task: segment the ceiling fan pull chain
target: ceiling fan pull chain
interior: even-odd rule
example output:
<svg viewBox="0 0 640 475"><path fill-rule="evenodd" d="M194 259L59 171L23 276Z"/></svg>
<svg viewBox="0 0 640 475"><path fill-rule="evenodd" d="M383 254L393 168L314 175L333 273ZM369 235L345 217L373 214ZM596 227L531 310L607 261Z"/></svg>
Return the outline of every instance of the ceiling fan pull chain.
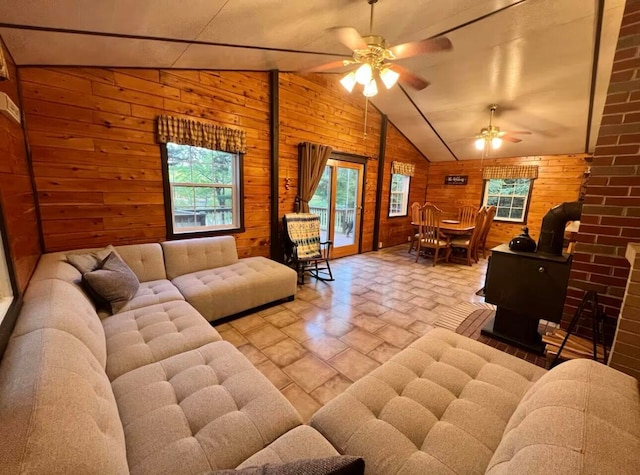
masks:
<svg viewBox="0 0 640 475"><path fill-rule="evenodd" d="M369 98L367 97L365 97L365 109L364 122L363 139L366 139L367 133L367 128L368 110L368 106Z"/></svg>

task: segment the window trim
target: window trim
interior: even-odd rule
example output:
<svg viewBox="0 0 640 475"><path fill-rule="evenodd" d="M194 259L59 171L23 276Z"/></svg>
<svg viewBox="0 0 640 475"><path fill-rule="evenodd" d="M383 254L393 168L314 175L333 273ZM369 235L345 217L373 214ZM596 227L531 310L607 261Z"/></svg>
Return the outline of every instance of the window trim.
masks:
<svg viewBox="0 0 640 475"><path fill-rule="evenodd" d="M17 284L17 280L12 252L7 237L5 216L2 204L0 202L0 235L2 243L2 248L9 278L9 282L12 292L12 299L3 315L0 315L0 360L4 353L15 324L22 305L22 298Z"/></svg>
<svg viewBox="0 0 640 475"><path fill-rule="evenodd" d="M169 172L167 143L160 144L161 153L163 184L163 189L165 213L166 236L168 240L174 240L225 235L245 232L244 215L244 153L236 152L225 152L228 153L236 153L238 158L237 176L234 184L231 185L233 190L237 189L238 203L238 226L233 228L206 230L199 230L180 232L175 232L174 228L172 202L172 186ZM207 184L203 187L209 187Z"/></svg>
<svg viewBox="0 0 640 475"><path fill-rule="evenodd" d="M388 196L387 216L389 219L398 218L403 218L409 216L409 206L411 187L411 176L407 175L398 174L390 173L389 191ZM391 197L393 193L392 190L393 175L399 175L404 176L408 179L408 183L406 189L406 200L404 214L391 214Z"/></svg>
<svg viewBox="0 0 640 475"><path fill-rule="evenodd" d="M535 179L531 178L520 178L529 180L530 184L526 200L524 209L523 218L521 221L505 220L504 218L500 218L496 215L494 221L517 225L522 224L527 225L528 216L531 200L533 187ZM493 179L483 179L483 184L481 200L481 206L486 208L487 204L485 198L488 198L488 194L487 192L488 186L488 182ZM498 179L500 178L493 178Z"/></svg>

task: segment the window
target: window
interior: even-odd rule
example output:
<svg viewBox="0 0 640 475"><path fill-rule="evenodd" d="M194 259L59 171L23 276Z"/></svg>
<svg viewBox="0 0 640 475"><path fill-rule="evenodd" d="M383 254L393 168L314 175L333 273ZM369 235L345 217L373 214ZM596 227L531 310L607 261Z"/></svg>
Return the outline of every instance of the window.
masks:
<svg viewBox="0 0 640 475"><path fill-rule="evenodd" d="M242 179L241 154L218 151L187 145L180 145L169 142L166 145L166 154L172 228L174 234L223 230L233 230L242 228L242 216L240 194Z"/></svg>
<svg viewBox="0 0 640 475"><path fill-rule="evenodd" d="M490 179L485 181L485 185L483 203L484 206L497 206L496 220L522 223L525 221L532 184L532 179L519 178L517 179Z"/></svg>
<svg viewBox="0 0 640 475"><path fill-rule="evenodd" d="M410 176L401 174L392 174L391 177L390 203L389 208L389 217L407 216L408 212L409 191L410 181Z"/></svg>

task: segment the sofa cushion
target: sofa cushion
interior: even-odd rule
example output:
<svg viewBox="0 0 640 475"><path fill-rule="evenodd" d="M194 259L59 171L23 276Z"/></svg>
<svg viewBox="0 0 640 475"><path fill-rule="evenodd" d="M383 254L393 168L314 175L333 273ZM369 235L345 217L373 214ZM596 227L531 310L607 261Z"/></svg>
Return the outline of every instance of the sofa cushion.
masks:
<svg viewBox="0 0 640 475"><path fill-rule="evenodd" d="M210 470L234 468L286 432L301 423L300 417L293 407L275 387L229 342L218 341L155 363L138 368L119 377L112 383L125 433L129 466L132 474L147 473L199 473Z"/></svg>
<svg viewBox="0 0 640 475"><path fill-rule="evenodd" d="M142 282L135 296L124 305L119 312L124 312L152 305L173 301L184 301L184 296L180 293L179 289L168 280L159 280L155 281Z"/></svg>
<svg viewBox="0 0 640 475"><path fill-rule="evenodd" d="M113 313L117 313L130 300L135 296L139 289L140 283L137 277L126 264L115 252L111 252L104 260L97 269L83 274L83 282L94 292L108 303Z"/></svg>
<svg viewBox="0 0 640 475"><path fill-rule="evenodd" d="M495 349L444 329L434 329L353 385L318 411L312 418L311 425L321 432L341 453L363 456L369 474L476 473L483 473L500 441L504 430L519 401L532 384L544 374L545 370Z"/></svg>
<svg viewBox="0 0 640 475"><path fill-rule="evenodd" d="M167 278L165 270L164 260L162 248L159 243L142 244L119 246L115 248L118 253L136 275L140 282L155 281Z"/></svg>
<svg viewBox="0 0 640 475"><path fill-rule="evenodd" d="M102 321L106 338L107 356L106 371L111 381L125 373L141 366L158 361L221 339L217 331L190 305L183 301L173 301L136 309L111 316Z"/></svg>
<svg viewBox="0 0 640 475"><path fill-rule="evenodd" d="M236 263L238 258L234 236L219 236L221 237L199 238L162 242L167 276L170 279L186 274L208 269L212 269Z"/></svg>
<svg viewBox="0 0 640 475"><path fill-rule="evenodd" d="M289 431L264 448L247 459L236 468L240 469L260 465L285 463L303 459L309 459L334 456L339 454L333 447L319 432L307 425L301 425Z"/></svg>
<svg viewBox="0 0 640 475"><path fill-rule="evenodd" d="M74 284L57 279L46 279L31 283L26 290L23 300L23 304L12 335L19 336L39 329L50 328L66 332L78 339L86 346L103 368L106 364L106 350L104 329L93 305L85 294Z"/></svg>
<svg viewBox="0 0 640 475"><path fill-rule="evenodd" d="M82 342L70 334L56 329L46 328L11 338L0 366L0 473L103 473L128 474L123 430L109 381L101 365Z"/></svg>
<svg viewBox="0 0 640 475"><path fill-rule="evenodd" d="M587 360L575 360L561 364L544 375L525 395L507 425L503 438L490 463L487 472L492 475L518 473L531 473L534 468L536 473L581 473L640 474L640 397L637 380L602 364Z"/></svg>
<svg viewBox="0 0 640 475"><path fill-rule="evenodd" d="M207 320L211 321L294 295L297 288L297 276L295 271L288 267L264 257L242 258L239 262L219 268L208 269L178 277L172 281L186 298Z"/></svg>
<svg viewBox="0 0 640 475"><path fill-rule="evenodd" d="M81 280L82 274L71 264L67 260L67 253L59 252L54 253L42 254L30 280L30 284L39 280L52 279L60 279L74 284L81 289ZM86 249L78 252L86 253Z"/></svg>

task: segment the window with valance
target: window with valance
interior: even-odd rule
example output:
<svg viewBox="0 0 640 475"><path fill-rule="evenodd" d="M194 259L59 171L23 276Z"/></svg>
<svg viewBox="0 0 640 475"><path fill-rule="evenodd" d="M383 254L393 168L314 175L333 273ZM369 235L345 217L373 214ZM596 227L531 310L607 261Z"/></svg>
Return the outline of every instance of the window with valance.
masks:
<svg viewBox="0 0 640 475"><path fill-rule="evenodd" d="M505 166L485 167L483 171L484 187L482 206L497 206L495 220L517 223L525 223L534 181L538 176L538 166L533 165L515 166Z"/></svg>
<svg viewBox="0 0 640 475"><path fill-rule="evenodd" d="M415 164L397 161L391 162L391 178L390 189L389 208L388 217L399 217L408 215L408 208L410 184L411 178L415 172Z"/></svg>
<svg viewBox="0 0 640 475"><path fill-rule="evenodd" d="M162 115L158 117L157 139L162 145L167 210L167 221L170 226L170 234L174 235L187 233L240 231L243 227L242 176L242 157L246 150L246 131L226 127L190 119Z"/></svg>

